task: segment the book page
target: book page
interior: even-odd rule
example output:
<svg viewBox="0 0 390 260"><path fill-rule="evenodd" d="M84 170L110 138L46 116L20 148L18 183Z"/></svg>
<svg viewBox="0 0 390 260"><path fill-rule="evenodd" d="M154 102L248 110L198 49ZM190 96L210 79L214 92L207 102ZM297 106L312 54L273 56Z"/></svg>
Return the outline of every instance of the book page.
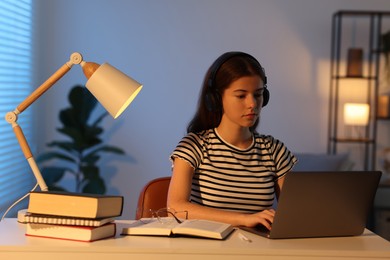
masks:
<svg viewBox="0 0 390 260"><path fill-rule="evenodd" d="M122 234L125 235L157 235L170 236L172 232L171 231L174 227L178 225L178 223L172 218L162 218L160 222L158 219L142 219L135 222L131 224L124 228L123 227Z"/></svg>
<svg viewBox="0 0 390 260"><path fill-rule="evenodd" d="M179 225L178 225L172 229L172 233L177 234L190 235L204 237L219 239L223 239L224 238L233 231L233 227L229 224L224 223L205 220L187 220Z"/></svg>

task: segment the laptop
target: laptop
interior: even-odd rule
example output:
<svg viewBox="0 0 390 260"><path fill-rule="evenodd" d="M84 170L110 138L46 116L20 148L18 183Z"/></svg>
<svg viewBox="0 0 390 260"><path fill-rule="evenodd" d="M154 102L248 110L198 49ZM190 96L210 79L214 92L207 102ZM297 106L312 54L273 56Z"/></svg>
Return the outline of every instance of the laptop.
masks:
<svg viewBox="0 0 390 260"><path fill-rule="evenodd" d="M361 235L365 229L369 214L372 208L374 199L381 175L381 171L340 171L336 172L291 172L286 175L281 194L278 203L271 231L261 226L255 228L239 227L242 229L272 239L301 238L327 237L346 236L354 236Z"/></svg>

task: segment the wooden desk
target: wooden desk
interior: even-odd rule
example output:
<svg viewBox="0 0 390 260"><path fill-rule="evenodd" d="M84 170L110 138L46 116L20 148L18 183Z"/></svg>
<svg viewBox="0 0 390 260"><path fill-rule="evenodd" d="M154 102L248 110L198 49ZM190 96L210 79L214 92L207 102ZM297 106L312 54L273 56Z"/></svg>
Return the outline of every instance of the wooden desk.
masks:
<svg viewBox="0 0 390 260"><path fill-rule="evenodd" d="M390 242L387 241L367 230L362 236L354 237L304 239L271 240L242 231L252 242L246 242L240 239L236 231L225 241L178 237L174 238L163 237L123 236L119 234L125 221L118 221L118 234L115 238L98 241L90 243L31 237L25 237L25 225L17 223L16 219L5 219L0 225L0 259L24 260L31 259L76 260L80 259L87 260L145 259L160 260L200 260L211 259L215 260L276 259L344 259L390 259Z"/></svg>

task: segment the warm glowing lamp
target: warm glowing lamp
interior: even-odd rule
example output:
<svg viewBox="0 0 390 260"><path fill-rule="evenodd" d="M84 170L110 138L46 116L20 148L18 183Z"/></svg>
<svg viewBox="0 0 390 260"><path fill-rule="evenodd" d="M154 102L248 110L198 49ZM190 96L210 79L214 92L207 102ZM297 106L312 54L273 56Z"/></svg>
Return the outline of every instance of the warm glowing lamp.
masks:
<svg viewBox="0 0 390 260"><path fill-rule="evenodd" d="M87 89L91 92L109 113L113 118L117 118L121 114L137 95L142 88L142 85L107 63L100 65L95 63L83 61L82 55L76 52L71 55L69 60L50 77L38 88L20 104L17 107L14 111L7 113L5 117L7 122L11 124L15 133L16 137L27 160L31 168L39 186L42 191L47 191L48 188L37 165L21 128L17 123L18 116L51 87L71 69L73 65L78 64L82 67L84 73L88 80L86 84Z"/></svg>
<svg viewBox="0 0 390 260"><path fill-rule="evenodd" d="M368 104L358 103L346 103L344 106L344 123L347 125L360 126L364 126L368 125L369 117L369 106Z"/></svg>

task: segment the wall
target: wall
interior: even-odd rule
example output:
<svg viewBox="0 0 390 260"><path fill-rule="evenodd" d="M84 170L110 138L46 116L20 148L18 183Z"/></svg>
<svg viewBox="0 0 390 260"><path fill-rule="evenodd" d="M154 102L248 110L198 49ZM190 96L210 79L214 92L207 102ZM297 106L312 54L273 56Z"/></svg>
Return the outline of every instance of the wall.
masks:
<svg viewBox="0 0 390 260"><path fill-rule="evenodd" d="M169 155L185 132L185 128L194 112L200 87L204 74L214 59L225 51L238 50L248 52L258 58L266 70L271 94L270 104L263 110L258 131L270 134L284 141L293 152L326 152L327 136L327 120L329 85L331 19L333 13L339 10L383 10L390 9L388 0L313 0L199 0L195 1L165 0L35 0L38 8L36 13L38 38L37 47L37 84L43 81L69 59L70 54L75 51L81 52L85 60L99 63L108 62L144 84L144 89L126 112L117 121L107 117L104 122L106 130L105 138L109 143L123 147L128 154L124 157L107 157L102 163L105 178L109 187L109 194L124 194L126 206L123 217L130 218L134 216L137 197L142 185L154 177L170 175ZM39 111L37 121L38 146L34 148L38 153L44 149L47 142L59 137L54 129L59 126L58 110L67 106L66 94L73 85L85 83L80 68L76 67L38 102L35 108ZM66 184L71 186L71 178Z"/></svg>

